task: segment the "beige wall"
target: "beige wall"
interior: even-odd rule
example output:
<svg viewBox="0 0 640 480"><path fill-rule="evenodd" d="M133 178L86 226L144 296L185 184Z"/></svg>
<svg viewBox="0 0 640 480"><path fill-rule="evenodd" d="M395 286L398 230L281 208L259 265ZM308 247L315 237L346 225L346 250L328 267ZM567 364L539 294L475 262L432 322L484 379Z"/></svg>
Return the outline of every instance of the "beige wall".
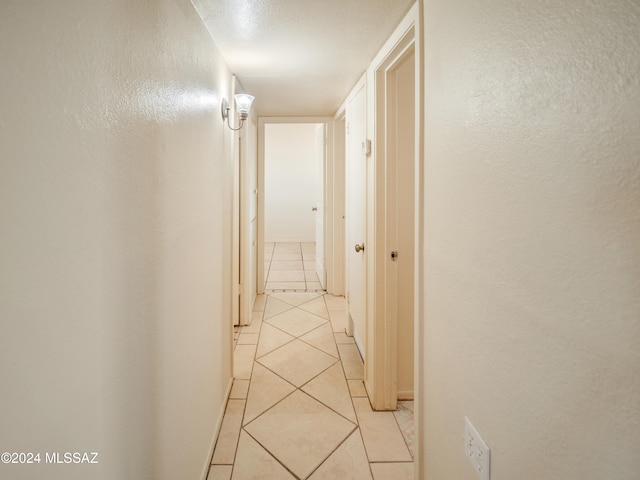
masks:
<svg viewBox="0 0 640 480"><path fill-rule="evenodd" d="M267 123L264 127L264 159L265 237L265 242L315 242L315 226L316 215L312 210L316 203L317 174L316 169L317 148L316 143L316 123Z"/></svg>
<svg viewBox="0 0 640 480"><path fill-rule="evenodd" d="M55 0L22 2L9 0L0 5L0 62L2 66L0 96L0 403L0 450L20 452L99 452L99 465L26 465L0 465L0 477L15 479L198 479L205 468L230 379L230 261L231 204L230 131L224 130L219 115L219 96L229 96L230 74L188 0L109 1Z"/></svg>
<svg viewBox="0 0 640 480"><path fill-rule="evenodd" d="M640 4L634 0L546 2L435 0L425 2L425 261L423 373L426 387L421 405L426 477L431 480L471 480L476 478L463 455L463 427L466 414L492 449L492 480L533 479L556 480L633 480L640 472L640 116Z"/></svg>

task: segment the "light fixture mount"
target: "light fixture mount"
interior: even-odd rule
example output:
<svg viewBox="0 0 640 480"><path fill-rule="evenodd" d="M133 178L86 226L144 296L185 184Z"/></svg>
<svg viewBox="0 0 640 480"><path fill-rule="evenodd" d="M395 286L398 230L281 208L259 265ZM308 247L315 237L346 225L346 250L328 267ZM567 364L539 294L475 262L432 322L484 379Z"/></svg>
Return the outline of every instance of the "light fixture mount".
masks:
<svg viewBox="0 0 640 480"><path fill-rule="evenodd" d="M229 117L229 113L230 109L229 104L226 98L222 98L221 103L221 113L223 121L227 120Z"/></svg>

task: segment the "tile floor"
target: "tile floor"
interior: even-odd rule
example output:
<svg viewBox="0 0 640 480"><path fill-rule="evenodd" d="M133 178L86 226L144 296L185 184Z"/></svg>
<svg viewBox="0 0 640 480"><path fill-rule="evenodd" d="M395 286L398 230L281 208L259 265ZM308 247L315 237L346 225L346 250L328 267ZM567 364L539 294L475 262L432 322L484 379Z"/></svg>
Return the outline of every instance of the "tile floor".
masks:
<svg viewBox="0 0 640 480"><path fill-rule="evenodd" d="M315 243L294 243L279 242L275 243L266 243L264 248L265 268L265 290L270 291L322 291L321 284L316 273L315 260Z"/></svg>
<svg viewBox="0 0 640 480"><path fill-rule="evenodd" d="M252 325L238 328L235 335L235 379L213 456L211 468L207 480L285 480L289 479L332 480L407 480L414 479L412 449L413 409L412 402L403 403L397 412L372 412L363 383L363 364L352 338L345 335L346 311L344 298L313 292L277 292L257 297Z"/></svg>

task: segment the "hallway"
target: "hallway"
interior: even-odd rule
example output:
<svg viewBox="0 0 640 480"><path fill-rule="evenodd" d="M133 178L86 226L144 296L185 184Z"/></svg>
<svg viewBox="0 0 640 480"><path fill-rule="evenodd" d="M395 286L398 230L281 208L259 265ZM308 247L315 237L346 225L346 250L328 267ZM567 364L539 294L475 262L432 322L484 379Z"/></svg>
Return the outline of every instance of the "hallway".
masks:
<svg viewBox="0 0 640 480"><path fill-rule="evenodd" d="M412 461L416 480L471 480L479 465L465 458L465 431L470 423L489 448L491 480L638 480L640 467L640 2L636 0L550 2L434 0L330 0L324 2L192 0L28 1L0 1L0 220L0 379L0 450L18 461L0 465L0 480L183 480L363 478L381 480L389 468L388 478L409 478ZM314 204L282 188L307 216L323 222L325 237L267 235L263 130L267 125L318 122L325 123L325 195ZM396 288L386 288L409 256L389 240L399 220L414 218L414 328L415 455L412 460L393 412L369 413L360 359L344 330L343 294L349 299L361 351L366 352L364 376L377 406L386 380L396 375L394 361L378 361L376 354L397 353L394 324L381 322L396 300ZM269 286L264 283L263 244L279 240L316 241L324 250L327 292L289 292L289 274L274 248ZM404 123L414 123L414 213L393 207L393 197L411 193L390 160L410 148ZM99 452L98 464L19 463L24 453ZM414 109L402 109L409 90L397 92L395 81L410 76L410 68L392 68L414 53ZM242 121L235 95L255 95L249 116ZM252 324L235 332L233 324L251 321L254 296L266 285ZM294 283L309 286L303 248ZM283 150L300 154L292 141Z"/></svg>
<svg viewBox="0 0 640 480"><path fill-rule="evenodd" d="M339 479L408 480L413 478L413 402L401 402L398 412L372 412L363 384L363 363L352 338L345 336L346 304L344 298L310 292L305 293L281 292L258 297L254 310L252 325L236 329L234 337L235 379L214 453L208 480L295 479Z"/></svg>
<svg viewBox="0 0 640 480"><path fill-rule="evenodd" d="M322 291L322 287L316 272L316 248L315 243L277 242L265 244L264 250L265 268L265 291Z"/></svg>

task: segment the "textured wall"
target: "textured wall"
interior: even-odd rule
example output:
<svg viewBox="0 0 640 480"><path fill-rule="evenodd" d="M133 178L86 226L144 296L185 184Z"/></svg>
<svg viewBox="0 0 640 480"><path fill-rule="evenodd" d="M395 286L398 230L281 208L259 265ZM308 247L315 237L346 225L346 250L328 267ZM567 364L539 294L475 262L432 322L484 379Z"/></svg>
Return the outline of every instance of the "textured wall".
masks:
<svg viewBox="0 0 640 480"><path fill-rule="evenodd" d="M196 479L202 476L230 377L230 232L230 138L219 117L219 98L229 95L230 74L188 0L109 1L61 0L19 2L10 0L0 4L0 220L0 379L0 451L34 452L99 451L99 465L0 465L1 479Z"/></svg>
<svg viewBox="0 0 640 480"><path fill-rule="evenodd" d="M640 4L632 0L554 2L435 0L425 2L425 189L426 221L424 375L427 389L423 398L426 468L429 480L473 480L475 476L463 455L463 427L466 414L492 449L492 480L532 479L565 480L637 479L640 471L640 61Z"/></svg>

